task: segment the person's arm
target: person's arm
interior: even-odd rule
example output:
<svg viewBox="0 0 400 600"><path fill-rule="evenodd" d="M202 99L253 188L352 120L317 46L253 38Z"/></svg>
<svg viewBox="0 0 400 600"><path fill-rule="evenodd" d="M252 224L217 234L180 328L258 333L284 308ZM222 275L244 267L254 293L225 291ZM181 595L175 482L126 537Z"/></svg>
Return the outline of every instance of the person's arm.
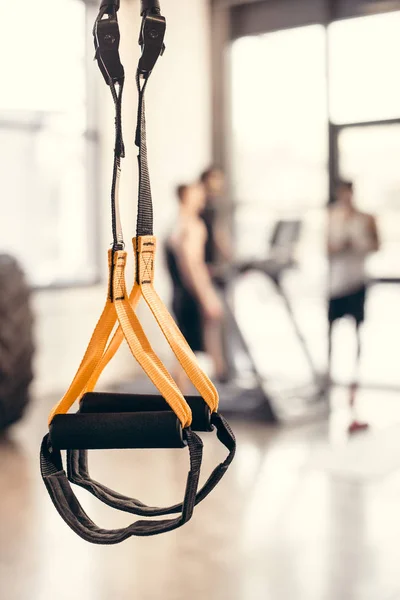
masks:
<svg viewBox="0 0 400 600"><path fill-rule="evenodd" d="M357 229L353 232L352 247L354 251L366 256L371 253L379 251L380 243L378 229L375 217L372 215L364 214L361 223L362 226Z"/></svg>
<svg viewBox="0 0 400 600"><path fill-rule="evenodd" d="M370 247L371 252L377 252L380 248L381 243L380 242L380 238L378 230L376 218L372 215L370 215L369 218L369 226L371 245L371 249Z"/></svg>
<svg viewBox="0 0 400 600"><path fill-rule="evenodd" d="M186 232L181 241L180 256L181 254L181 263L185 277L198 299L207 317L213 319L219 318L222 314L222 306L218 296L213 286L209 271L205 262L205 254L206 231L204 225L200 222L192 225Z"/></svg>

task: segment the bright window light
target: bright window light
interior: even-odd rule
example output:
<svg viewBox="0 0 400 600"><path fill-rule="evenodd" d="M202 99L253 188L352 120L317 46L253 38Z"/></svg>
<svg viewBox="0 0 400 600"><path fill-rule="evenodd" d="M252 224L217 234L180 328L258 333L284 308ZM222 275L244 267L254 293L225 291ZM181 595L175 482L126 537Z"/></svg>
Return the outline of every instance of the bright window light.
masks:
<svg viewBox="0 0 400 600"><path fill-rule="evenodd" d="M328 30L329 35L330 61L329 67L330 83L330 104L331 120L336 124L381 120L400 117L400 78L398 72L398 65L400 53L400 11L391 13L339 21L331 24Z"/></svg>
<svg viewBox="0 0 400 600"><path fill-rule="evenodd" d="M91 32L87 25L85 3L81 0L41 0L40 6L29 0L7 3L7 22L0 37L0 54L3 58L1 67L3 84L0 96L0 159L2 167L0 174L0 252L11 253L20 260L33 284L43 286L77 283L93 281L97 274L91 200L91 182L95 142L87 134L88 100L86 78L87 50L87 37Z"/></svg>

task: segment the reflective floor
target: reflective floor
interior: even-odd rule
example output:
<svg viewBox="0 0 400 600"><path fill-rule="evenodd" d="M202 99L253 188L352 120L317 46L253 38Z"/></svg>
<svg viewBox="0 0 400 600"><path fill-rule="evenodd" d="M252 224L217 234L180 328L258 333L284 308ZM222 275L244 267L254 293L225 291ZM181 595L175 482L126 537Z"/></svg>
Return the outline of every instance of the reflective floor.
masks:
<svg viewBox="0 0 400 600"><path fill-rule="evenodd" d="M359 416L371 423L370 431L349 439L345 432L349 419L346 389L338 388L331 393L332 412L329 422L323 419L296 427L272 428L260 423L234 423L238 441L238 455L230 471L209 499L197 508L193 520L182 529L154 538L132 539L113 547L91 546L76 536L57 515L40 480L38 460L39 445L52 399L37 398L27 418L0 442L0 600L42 600L46 598L94 600L188 600L294 600L394 600L400 598L398 559L400 539L399 499L400 495L400 410L397 393L361 391L358 398ZM92 452L92 470L95 478L155 504L176 502L182 494L187 465L185 451ZM129 523L129 516L112 511L84 492L79 492L83 505L99 524L109 527ZM203 478L223 453L211 435L207 440Z"/></svg>

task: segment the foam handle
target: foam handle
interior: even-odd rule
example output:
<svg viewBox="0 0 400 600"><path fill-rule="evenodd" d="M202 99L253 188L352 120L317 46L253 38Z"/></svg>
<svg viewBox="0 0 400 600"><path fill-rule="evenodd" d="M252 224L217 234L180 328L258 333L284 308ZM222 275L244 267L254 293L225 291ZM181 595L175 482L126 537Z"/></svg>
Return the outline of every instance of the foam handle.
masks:
<svg viewBox="0 0 400 600"><path fill-rule="evenodd" d="M50 425L50 439L52 447L57 450L74 449L116 449L139 448L181 448L185 446L183 439L181 425L175 414L171 411L153 411L151 412L119 413L97 413L56 415Z"/></svg>
<svg viewBox="0 0 400 600"><path fill-rule="evenodd" d="M80 413L108 413L110 412L127 413L162 411L172 411L163 397L159 395L146 395L88 392L82 398L80 402ZM192 411L192 419L191 430L201 432L212 431L211 418L210 410L204 400L199 396L186 396L185 398L189 405Z"/></svg>

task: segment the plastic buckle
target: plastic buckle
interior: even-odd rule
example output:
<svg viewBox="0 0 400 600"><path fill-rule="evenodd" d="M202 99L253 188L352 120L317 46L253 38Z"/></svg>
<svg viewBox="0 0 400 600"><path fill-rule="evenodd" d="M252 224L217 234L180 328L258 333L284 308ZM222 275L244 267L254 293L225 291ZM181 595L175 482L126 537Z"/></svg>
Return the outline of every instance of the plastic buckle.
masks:
<svg viewBox="0 0 400 600"><path fill-rule="evenodd" d="M162 16L158 14L148 14L143 17L139 41L139 44L142 48L142 54L138 66L138 73L146 77L149 76L155 65L158 59L164 52L165 48L164 39L166 28L166 19Z"/></svg>
<svg viewBox="0 0 400 600"><path fill-rule="evenodd" d="M99 20L96 25L94 33L95 54L95 58L106 82L109 86L110 81L119 83L124 79L124 69L119 56L120 33L118 23L116 17L111 17Z"/></svg>

